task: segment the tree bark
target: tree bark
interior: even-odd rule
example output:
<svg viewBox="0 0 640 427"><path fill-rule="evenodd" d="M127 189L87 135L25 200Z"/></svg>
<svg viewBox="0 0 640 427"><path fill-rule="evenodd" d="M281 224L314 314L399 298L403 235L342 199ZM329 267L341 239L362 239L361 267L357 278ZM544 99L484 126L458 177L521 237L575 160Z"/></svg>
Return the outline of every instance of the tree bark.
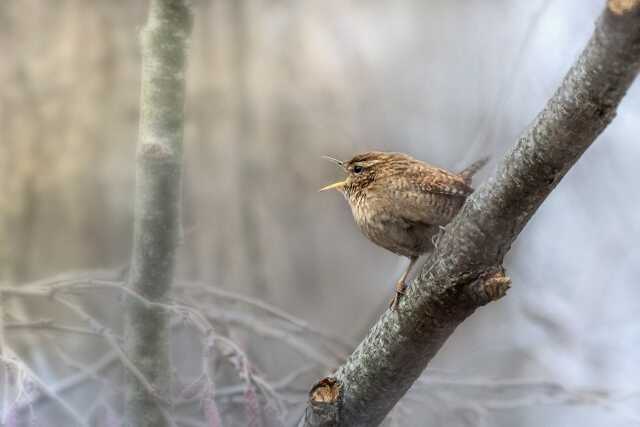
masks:
<svg viewBox="0 0 640 427"><path fill-rule="evenodd" d="M383 315L348 359L331 378L324 379L312 388L309 403L301 424L308 426L377 426L419 376L457 326L479 307L503 295L506 288L504 280L492 280L496 272L500 278L502 260L515 239L541 204L571 167L615 116L616 108L640 69L640 0L609 0L586 47L546 106L500 163L494 176L469 197L459 214L440 235L435 250L396 311L388 311Z"/></svg>
<svg viewBox="0 0 640 427"><path fill-rule="evenodd" d="M148 22L141 34L142 50L141 113L137 159L134 234L129 286L136 292L152 301L164 301L169 293L173 277L180 220L180 194L187 46L192 24L191 12L186 0L150 0ZM169 399L171 366L170 361L168 320L166 314L156 308L149 308L135 301L129 301L127 309L126 344L128 357L154 389L150 390L134 377L128 378L126 398L126 425L138 427L168 425L161 397Z"/></svg>

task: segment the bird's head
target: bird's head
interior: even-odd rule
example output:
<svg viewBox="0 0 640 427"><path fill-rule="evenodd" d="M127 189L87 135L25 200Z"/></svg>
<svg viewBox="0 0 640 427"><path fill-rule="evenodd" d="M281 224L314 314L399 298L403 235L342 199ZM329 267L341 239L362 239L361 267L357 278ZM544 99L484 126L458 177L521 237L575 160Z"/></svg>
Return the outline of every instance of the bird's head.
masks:
<svg viewBox="0 0 640 427"><path fill-rule="evenodd" d="M334 163L346 172L346 178L343 180L324 187L318 191L335 189L341 192L349 199L365 190L379 176L392 166L395 160L402 155L398 153L372 152L368 152L355 155L351 160L343 161L326 156L324 158Z"/></svg>

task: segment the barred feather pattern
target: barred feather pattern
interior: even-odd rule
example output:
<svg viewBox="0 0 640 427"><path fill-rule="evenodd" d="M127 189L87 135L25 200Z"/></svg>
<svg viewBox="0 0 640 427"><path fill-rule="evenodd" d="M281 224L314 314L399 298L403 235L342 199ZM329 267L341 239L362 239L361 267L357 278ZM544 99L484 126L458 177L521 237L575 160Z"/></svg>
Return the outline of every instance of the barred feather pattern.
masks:
<svg viewBox="0 0 640 427"><path fill-rule="evenodd" d="M343 192L351 208L354 219L362 232L374 243L394 253L409 257L416 257L432 249L432 238L438 231L439 227L448 224L457 213L466 199L474 191L470 185L471 177L486 163L485 159L478 161L462 172L456 173L433 166L402 153L382 152L361 153L345 163L345 169L348 173Z"/></svg>

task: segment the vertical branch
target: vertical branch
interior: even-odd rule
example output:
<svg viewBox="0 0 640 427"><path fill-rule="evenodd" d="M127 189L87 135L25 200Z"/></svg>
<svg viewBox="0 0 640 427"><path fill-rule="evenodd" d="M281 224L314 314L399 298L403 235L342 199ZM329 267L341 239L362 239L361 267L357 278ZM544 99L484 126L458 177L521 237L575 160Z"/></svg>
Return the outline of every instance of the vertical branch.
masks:
<svg viewBox="0 0 640 427"><path fill-rule="evenodd" d="M151 0L148 19L142 34L141 116L137 158L134 236L129 287L151 301L162 301L168 295L173 277L179 228L179 213L183 129L184 115L186 50L192 24L191 12L186 0ZM160 395L169 397L170 379L169 329L167 315L157 307L146 307L134 300L128 305L127 340L126 345L129 358ZM161 404L137 378L129 376L126 399L126 424L132 426L163 426L167 424Z"/></svg>

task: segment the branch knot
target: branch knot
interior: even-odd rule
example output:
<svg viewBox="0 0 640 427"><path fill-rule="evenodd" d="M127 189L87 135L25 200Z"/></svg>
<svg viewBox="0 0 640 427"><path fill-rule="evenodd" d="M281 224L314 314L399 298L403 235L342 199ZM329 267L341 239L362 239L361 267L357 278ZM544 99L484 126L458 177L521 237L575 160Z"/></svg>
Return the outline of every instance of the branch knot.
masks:
<svg viewBox="0 0 640 427"><path fill-rule="evenodd" d="M505 275L504 267L500 266L496 266L483 272L480 276L467 287L467 293L476 305L482 306L499 299L505 296L511 284L511 279Z"/></svg>

